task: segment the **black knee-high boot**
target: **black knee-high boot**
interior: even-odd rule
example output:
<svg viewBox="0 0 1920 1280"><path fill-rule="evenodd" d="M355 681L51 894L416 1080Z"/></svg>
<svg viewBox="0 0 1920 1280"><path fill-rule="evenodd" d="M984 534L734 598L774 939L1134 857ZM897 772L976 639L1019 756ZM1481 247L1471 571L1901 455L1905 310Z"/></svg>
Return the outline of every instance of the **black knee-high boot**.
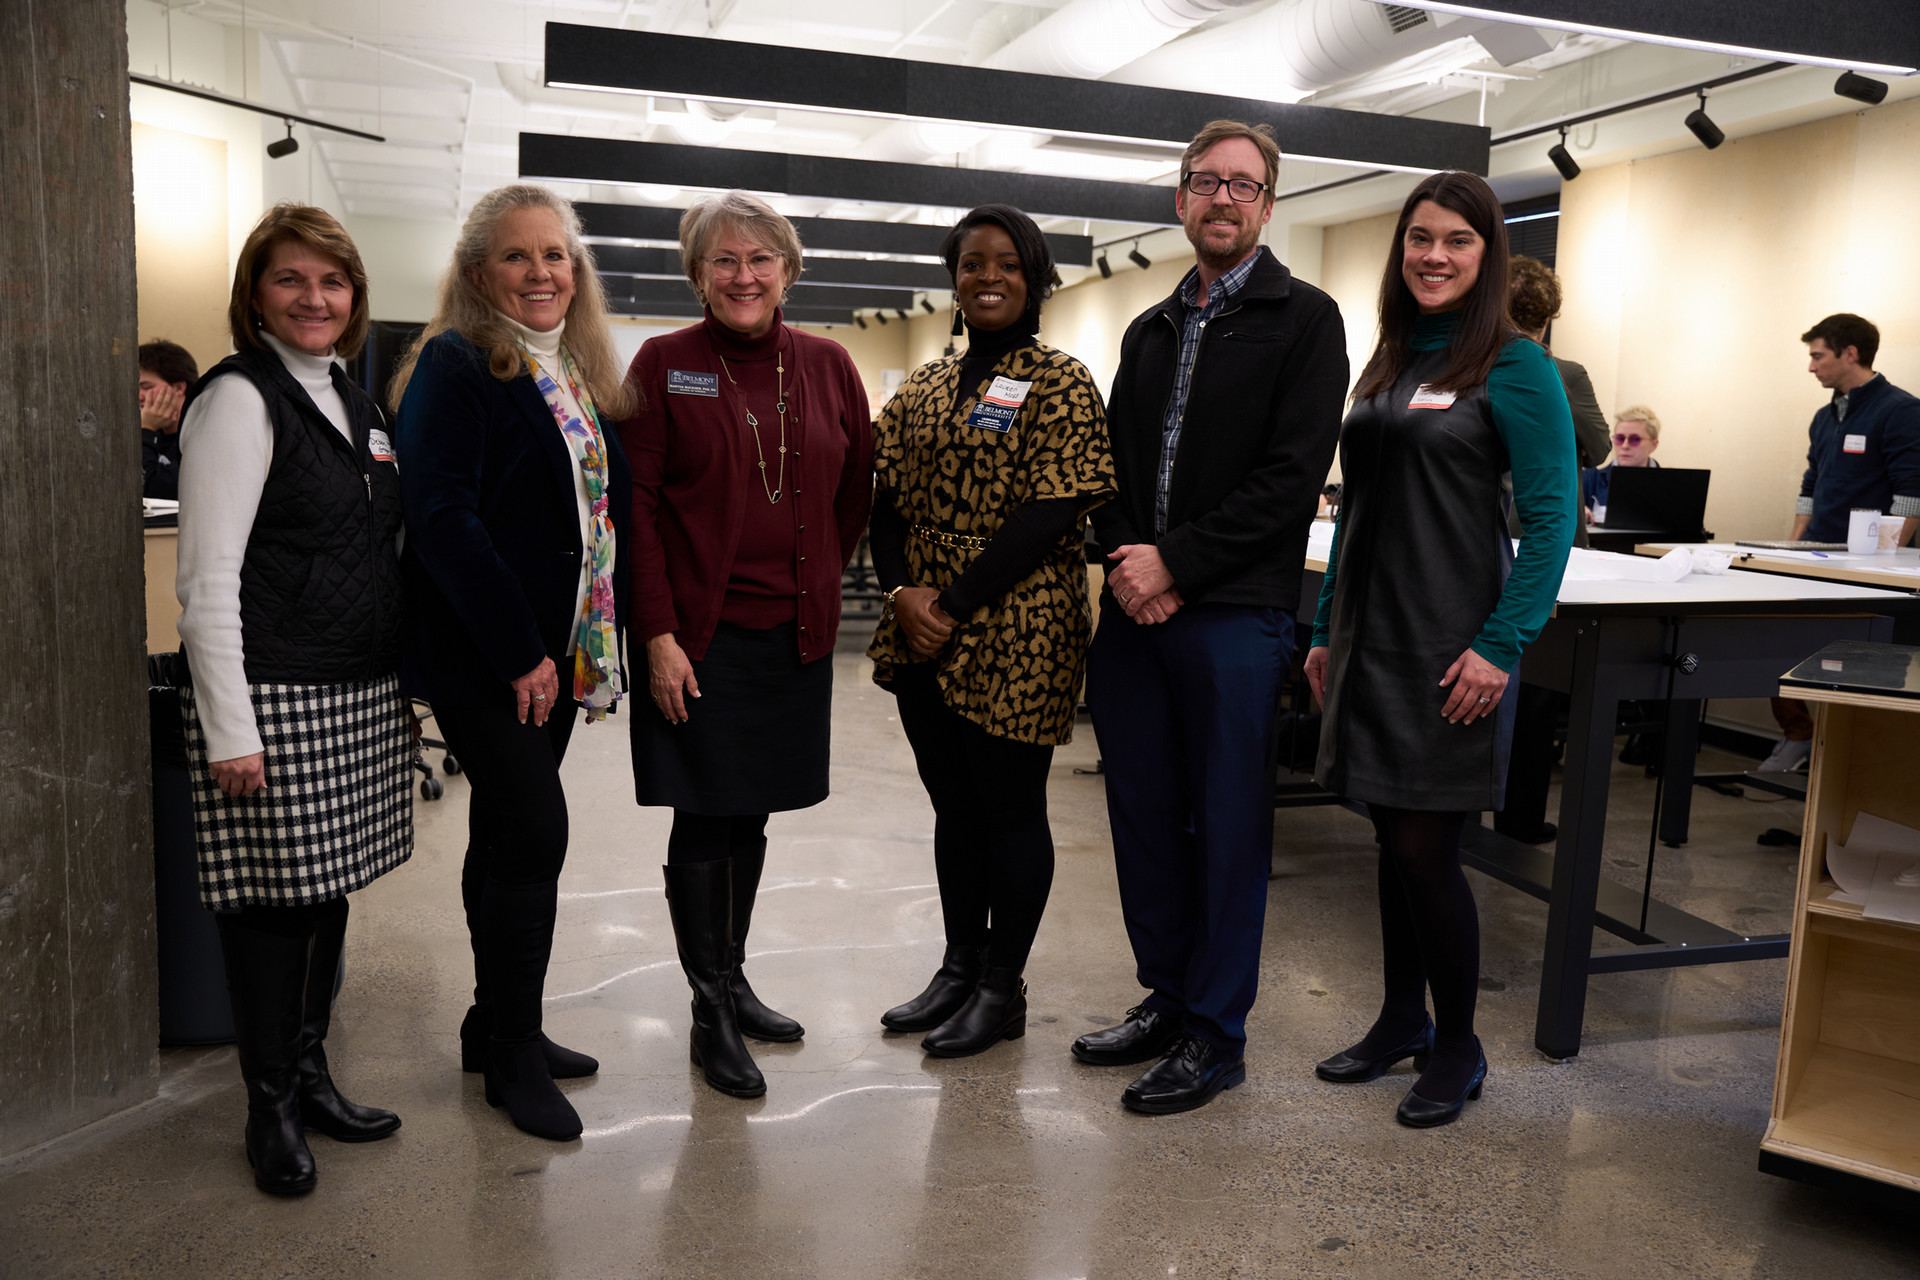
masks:
<svg viewBox="0 0 1920 1280"><path fill-rule="evenodd" d="M667 898L682 967L693 991L690 1057L713 1088L737 1097L759 1097L767 1091L765 1081L742 1040L730 987L733 964L730 859L664 865Z"/></svg>
<svg viewBox="0 0 1920 1280"><path fill-rule="evenodd" d="M340 1095L331 1077L324 1045L329 1030L334 983L341 959L349 911L346 897L333 900L316 909L316 926L307 971L297 1067L300 1112L304 1128L344 1142L368 1142L389 1136L401 1126L401 1119L391 1111L354 1104Z"/></svg>
<svg viewBox="0 0 1920 1280"><path fill-rule="evenodd" d="M491 993L485 974L482 938L482 918L486 876L479 859L470 846L462 879L462 895L475 962L474 1001L465 1014L459 1032L463 1072L482 1073L495 1022ZM597 1073L599 1063L591 1056L557 1044L543 1034L539 1035L542 1049L552 1079L589 1077Z"/></svg>
<svg viewBox="0 0 1920 1280"><path fill-rule="evenodd" d="M247 1097L246 1151L258 1189L278 1196L311 1192L317 1181L316 1167L306 1142L300 1111L297 1067L311 937L292 929L278 934L251 927L242 920L245 913L216 913L236 1031L236 1046Z"/></svg>
<svg viewBox="0 0 1920 1280"><path fill-rule="evenodd" d="M732 935L732 967L729 985L740 1030L746 1036L770 1042L793 1042L804 1037L804 1028L796 1021L768 1007L752 989L743 972L746 940L765 860L767 843L763 838L749 848L733 852L730 895Z"/></svg>
<svg viewBox="0 0 1920 1280"><path fill-rule="evenodd" d="M483 914L486 975L493 993L494 1027L485 1062L486 1098L491 1105L504 1106L518 1129L559 1142L578 1138L583 1129L576 1111L554 1083L546 1061L541 1033L541 1004L557 909L557 881L513 885L489 876L485 889Z"/></svg>

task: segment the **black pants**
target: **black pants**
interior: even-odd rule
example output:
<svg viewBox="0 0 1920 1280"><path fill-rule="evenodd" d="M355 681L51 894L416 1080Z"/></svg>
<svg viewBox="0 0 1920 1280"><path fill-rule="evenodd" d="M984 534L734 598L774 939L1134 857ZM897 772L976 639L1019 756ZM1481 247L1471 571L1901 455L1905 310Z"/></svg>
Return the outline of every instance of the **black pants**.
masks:
<svg viewBox="0 0 1920 1280"><path fill-rule="evenodd" d="M935 859L948 945L986 946L988 966L1023 969L1045 908L1053 877L1054 851L1047 815L1046 788L1053 748L994 736L946 706L929 667L901 668L894 685L902 726L914 752L917 768L935 811Z"/></svg>
<svg viewBox="0 0 1920 1280"><path fill-rule="evenodd" d="M470 782L469 838L462 878L462 894L475 962L475 1004L492 1010L495 1039L514 1041L539 1033L542 995L557 902L557 881L566 857L569 829L567 805L559 774L579 705L563 694L543 727L517 721L512 705L434 708L441 734Z"/></svg>

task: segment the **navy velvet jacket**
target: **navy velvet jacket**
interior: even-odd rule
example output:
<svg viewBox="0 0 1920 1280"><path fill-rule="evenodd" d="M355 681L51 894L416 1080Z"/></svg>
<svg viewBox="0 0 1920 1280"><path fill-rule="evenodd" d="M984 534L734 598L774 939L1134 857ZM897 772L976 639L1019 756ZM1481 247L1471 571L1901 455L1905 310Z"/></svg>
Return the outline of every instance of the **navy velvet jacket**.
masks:
<svg viewBox="0 0 1920 1280"><path fill-rule="evenodd" d="M431 702L443 705L512 704L511 682L551 656L559 669L563 694L572 690L567 654L578 622L576 605L582 549L572 453L530 374L501 383L488 369L486 353L458 333L447 332L425 344L399 408L395 438L406 527L403 562L415 624L407 672ZM616 430L602 423L608 462L608 497L618 548L613 581L619 622L627 613L631 474Z"/></svg>

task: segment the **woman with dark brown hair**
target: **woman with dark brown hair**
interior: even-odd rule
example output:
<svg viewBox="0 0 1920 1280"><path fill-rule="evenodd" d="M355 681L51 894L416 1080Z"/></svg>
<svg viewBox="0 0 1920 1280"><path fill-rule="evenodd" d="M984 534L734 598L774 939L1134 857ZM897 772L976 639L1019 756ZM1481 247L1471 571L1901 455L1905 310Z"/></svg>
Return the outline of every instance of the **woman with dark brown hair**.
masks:
<svg viewBox="0 0 1920 1280"><path fill-rule="evenodd" d="M179 627L192 676L181 697L192 780L202 902L217 914L248 1107L245 1149L259 1189L283 1196L311 1191L317 1179L307 1132L353 1143L385 1138L401 1126L393 1112L350 1104L334 1088L324 1047L348 915L347 895L404 861L411 853L411 717L399 687L402 605L396 538L402 525L397 474L381 411L333 362L356 354L368 329L367 278L355 245L332 216L317 208L283 203L265 214L241 249L228 312L235 351L192 387L181 419Z"/></svg>
<svg viewBox="0 0 1920 1280"><path fill-rule="evenodd" d="M1400 1122L1416 1128L1450 1123L1481 1090L1488 1066L1473 1026L1479 959L1478 913L1458 856L1461 827L1478 811L1501 809L1517 685L1509 675L1551 614L1571 542L1576 477L1572 423L1560 378L1542 348L1515 331L1507 311L1507 238L1498 200L1482 178L1446 171L1422 180L1403 205L1381 287L1378 343L1359 381L1341 436L1343 499L1305 670L1325 708L1316 779L1332 792L1367 805L1380 839L1379 889L1386 989L1381 1013L1363 1039L1315 1067L1322 1080L1367 1082L1409 1056L1422 1075L1397 1108ZM1502 474L1509 471L1526 535L1514 554L1503 514Z"/></svg>

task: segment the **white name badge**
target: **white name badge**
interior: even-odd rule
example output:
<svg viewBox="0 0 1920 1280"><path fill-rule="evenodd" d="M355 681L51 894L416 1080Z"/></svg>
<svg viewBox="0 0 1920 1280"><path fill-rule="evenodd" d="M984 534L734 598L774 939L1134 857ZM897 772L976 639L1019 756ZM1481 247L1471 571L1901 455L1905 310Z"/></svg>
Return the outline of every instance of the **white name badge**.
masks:
<svg viewBox="0 0 1920 1280"><path fill-rule="evenodd" d="M1408 405L1408 409L1428 409L1443 410L1450 407L1456 400L1456 392L1436 390L1423 383L1417 389Z"/></svg>
<svg viewBox="0 0 1920 1280"><path fill-rule="evenodd" d="M1851 454L1857 454L1864 453L1866 449L1867 438L1865 434L1846 434L1843 440L1843 452Z"/></svg>
<svg viewBox="0 0 1920 1280"><path fill-rule="evenodd" d="M375 428L370 431L369 440L369 452L372 460L397 465L397 458L387 432L383 429Z"/></svg>
<svg viewBox="0 0 1920 1280"><path fill-rule="evenodd" d="M1018 410L1029 392L1032 383L1017 381L997 375L964 424L1000 433L1008 431Z"/></svg>

